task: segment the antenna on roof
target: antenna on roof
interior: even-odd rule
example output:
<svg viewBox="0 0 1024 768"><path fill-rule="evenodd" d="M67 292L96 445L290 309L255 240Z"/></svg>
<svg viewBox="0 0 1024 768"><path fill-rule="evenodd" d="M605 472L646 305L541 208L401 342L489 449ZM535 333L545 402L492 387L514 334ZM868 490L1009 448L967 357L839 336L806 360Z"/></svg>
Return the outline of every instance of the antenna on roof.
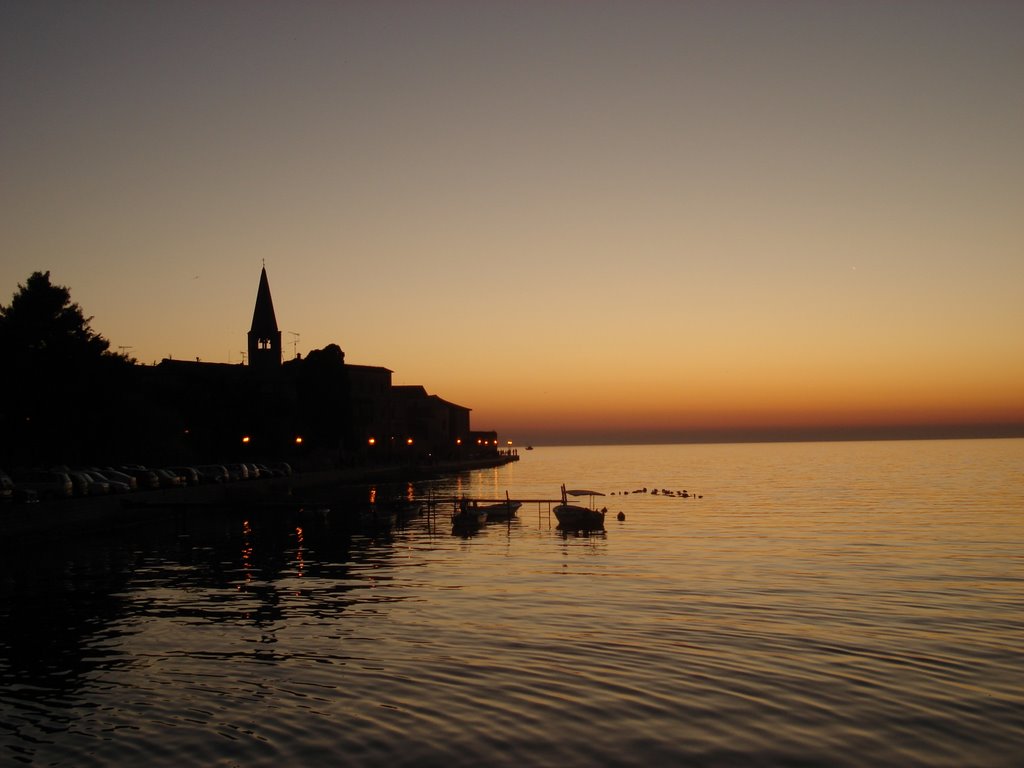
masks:
<svg viewBox="0 0 1024 768"><path fill-rule="evenodd" d="M293 332L289 331L288 333L293 336L293 357L298 359L297 347L299 340L300 334L297 332Z"/></svg>

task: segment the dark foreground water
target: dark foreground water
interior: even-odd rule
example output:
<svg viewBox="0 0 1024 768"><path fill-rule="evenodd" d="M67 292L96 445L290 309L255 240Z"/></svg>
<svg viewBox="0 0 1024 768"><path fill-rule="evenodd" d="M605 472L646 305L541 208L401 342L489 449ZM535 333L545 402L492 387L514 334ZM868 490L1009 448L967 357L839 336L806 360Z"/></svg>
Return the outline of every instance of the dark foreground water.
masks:
<svg viewBox="0 0 1024 768"><path fill-rule="evenodd" d="M610 512L606 534L564 535L550 526L546 505L527 504L514 524L490 524L474 534L454 534L444 519L419 516L391 527L353 531L333 513L192 512L104 536L3 541L0 569L0 765L342 765L375 766L663 765L1020 766L1024 736L1024 440L884 443L558 448L523 452L520 463L430 485L436 493L552 498L561 482L605 491ZM426 493L427 486L376 489L379 495ZM702 494L703 498L664 496L661 489ZM619 494L645 487L659 494Z"/></svg>

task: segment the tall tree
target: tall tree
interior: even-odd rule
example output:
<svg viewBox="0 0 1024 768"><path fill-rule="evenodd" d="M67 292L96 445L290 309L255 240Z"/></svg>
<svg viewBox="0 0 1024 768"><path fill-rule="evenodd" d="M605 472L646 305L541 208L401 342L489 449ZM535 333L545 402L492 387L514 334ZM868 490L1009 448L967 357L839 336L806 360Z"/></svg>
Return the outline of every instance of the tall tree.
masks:
<svg viewBox="0 0 1024 768"><path fill-rule="evenodd" d="M68 287L51 284L49 271L33 273L14 295L9 306L0 306L0 359L4 360L5 374L0 380L0 428L3 434L1 456L6 464L21 464L83 460L98 452L113 439L110 422L103 419L105 411L125 388L124 371L131 366L127 357L109 352L109 342L90 327L91 320L72 299Z"/></svg>
<svg viewBox="0 0 1024 768"><path fill-rule="evenodd" d="M50 271L33 273L14 295L9 306L0 306L0 348L7 354L32 359L36 362L53 361L64 365L77 361L93 361L109 353L109 342L90 328L92 317L85 317L79 305L72 302L68 288L50 283Z"/></svg>

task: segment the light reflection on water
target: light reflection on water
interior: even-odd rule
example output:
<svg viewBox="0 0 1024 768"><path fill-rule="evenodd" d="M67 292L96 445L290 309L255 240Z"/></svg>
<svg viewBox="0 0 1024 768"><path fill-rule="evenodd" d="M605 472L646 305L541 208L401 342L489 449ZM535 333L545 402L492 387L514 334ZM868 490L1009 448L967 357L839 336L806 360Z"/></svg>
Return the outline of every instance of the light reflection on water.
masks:
<svg viewBox="0 0 1024 768"><path fill-rule="evenodd" d="M554 531L545 504L524 504L518 520L455 536L443 512L360 531L329 515L256 511L243 515L198 510L111 536L6 547L0 573L0 762L68 765L295 764L413 765L644 764L1014 765L1024 749L1024 675L1020 662L1024 575L1024 440L952 442L538 449L511 466L418 486L376 489L382 497L462 494L491 498L551 498L562 482L599 487L610 510L606 534L574 535ZM703 494L701 499L618 493L646 486Z"/></svg>

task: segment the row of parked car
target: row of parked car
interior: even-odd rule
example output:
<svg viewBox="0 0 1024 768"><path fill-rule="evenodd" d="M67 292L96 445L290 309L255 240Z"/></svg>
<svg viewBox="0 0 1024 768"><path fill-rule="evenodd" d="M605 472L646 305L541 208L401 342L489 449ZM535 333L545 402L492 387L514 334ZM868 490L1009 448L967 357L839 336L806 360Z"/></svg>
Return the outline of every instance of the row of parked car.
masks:
<svg viewBox="0 0 1024 768"><path fill-rule="evenodd" d="M293 470L285 461L272 464L238 463L219 465L177 466L158 468L149 468L139 465L129 465L118 467L100 467L72 468L61 466L45 469L31 469L15 470L10 473L0 471L0 501L32 502L37 500L92 496L195 485L203 483L228 483L261 478L290 476Z"/></svg>

